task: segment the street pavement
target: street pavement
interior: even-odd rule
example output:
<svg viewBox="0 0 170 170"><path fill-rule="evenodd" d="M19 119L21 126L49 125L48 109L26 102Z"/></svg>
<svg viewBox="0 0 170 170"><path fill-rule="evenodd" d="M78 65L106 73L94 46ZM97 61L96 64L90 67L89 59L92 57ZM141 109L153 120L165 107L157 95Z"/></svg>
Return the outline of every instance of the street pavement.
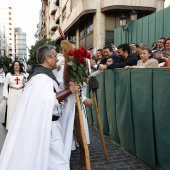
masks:
<svg viewBox="0 0 170 170"><path fill-rule="evenodd" d="M117 146L112 143L109 139L106 139L106 145L108 153L110 160L110 164L107 164L103 149L102 144L100 137L99 131L94 128L93 125L89 125L89 128L91 143L89 146L90 157L91 167L92 170L147 170L147 168L140 162L131 156L126 153L126 152L122 150ZM0 151L1 151L6 135L7 132L1 123L4 121L5 107L5 103L2 98L2 90L3 88L4 87L0 86ZM83 167L79 167L79 148L78 148L74 151L72 151L71 156L71 160L70 167L71 165L71 170L84 170L87 168Z"/></svg>

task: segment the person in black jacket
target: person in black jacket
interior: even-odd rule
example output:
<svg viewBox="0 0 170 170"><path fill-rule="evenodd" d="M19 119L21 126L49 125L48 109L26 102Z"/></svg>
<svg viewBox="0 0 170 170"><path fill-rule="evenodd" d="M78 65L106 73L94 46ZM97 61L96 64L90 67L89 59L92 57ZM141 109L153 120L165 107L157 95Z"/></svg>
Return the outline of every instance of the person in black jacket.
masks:
<svg viewBox="0 0 170 170"><path fill-rule="evenodd" d="M133 66L131 65L136 65L138 60L137 56L133 55L135 54L130 54L130 46L127 44L122 44L117 47L117 50L118 48L117 53L120 59L120 62L119 63L115 63L111 58L108 59L106 64L104 65L105 64L100 64L99 69L101 71L105 70L106 69L122 68L123 68L128 65Z"/></svg>
<svg viewBox="0 0 170 170"><path fill-rule="evenodd" d="M118 63L119 61L119 56L118 58L117 54L113 53L113 48L112 50L111 46L105 46L103 49L103 56L104 56L99 64L106 64L107 60L111 58L114 62L114 63Z"/></svg>

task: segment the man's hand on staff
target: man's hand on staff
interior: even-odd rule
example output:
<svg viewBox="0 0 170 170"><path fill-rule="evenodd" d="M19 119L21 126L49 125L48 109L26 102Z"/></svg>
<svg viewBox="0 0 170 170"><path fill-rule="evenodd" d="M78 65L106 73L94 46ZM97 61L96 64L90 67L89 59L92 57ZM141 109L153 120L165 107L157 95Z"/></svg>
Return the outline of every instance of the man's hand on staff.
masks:
<svg viewBox="0 0 170 170"><path fill-rule="evenodd" d="M83 102L83 103L85 106L89 106L93 105L92 100L90 98L86 98Z"/></svg>
<svg viewBox="0 0 170 170"><path fill-rule="evenodd" d="M5 96L3 96L3 99L5 100L9 99Z"/></svg>
<svg viewBox="0 0 170 170"><path fill-rule="evenodd" d="M73 82L72 81L69 87L69 88L71 91L73 93L77 92L79 90L79 86L75 83Z"/></svg>

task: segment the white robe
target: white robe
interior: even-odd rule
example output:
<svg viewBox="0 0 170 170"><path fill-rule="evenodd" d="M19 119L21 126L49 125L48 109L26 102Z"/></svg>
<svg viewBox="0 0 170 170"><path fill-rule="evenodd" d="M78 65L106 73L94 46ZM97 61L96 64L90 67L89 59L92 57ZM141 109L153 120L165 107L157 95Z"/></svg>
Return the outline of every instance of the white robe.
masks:
<svg viewBox="0 0 170 170"><path fill-rule="evenodd" d="M56 110L58 110L59 105L56 99L56 95L53 90L55 85L57 91L57 85L51 78L46 75L42 74L38 74L31 79L27 84L17 108L4 144L0 157L0 170L69 170L69 162L66 156L64 149L63 141L61 135L61 129L59 121L52 121L52 114L56 114Z"/></svg>
<svg viewBox="0 0 170 170"><path fill-rule="evenodd" d="M60 103L60 107L62 112L61 118L59 120L61 124L62 134L63 141L65 146L65 150L67 154L69 160L71 155L71 151L73 136L73 130L75 114L75 95L73 94L71 94L64 100ZM60 91L64 89L65 88L63 82L63 73L64 65L61 65L61 67L60 71L57 72L56 77L59 83L60 83L59 90Z"/></svg>
<svg viewBox="0 0 170 170"><path fill-rule="evenodd" d="M60 107L61 105L62 115L59 121L61 122L62 130L62 135L65 146L65 149L69 159L70 159L71 151L76 149L75 145L75 141L73 138L73 132L75 113L75 95L73 94L71 94L67 99L61 102ZM88 129L87 117L84 112L85 110L85 106L83 106L82 110L84 125L85 129L84 127L87 143L88 144L90 144L89 130ZM64 89L63 78L64 64L61 64L61 68L60 71L57 72L56 77L60 84L59 88L62 90ZM84 87L83 90L83 94L86 94L86 87Z"/></svg>
<svg viewBox="0 0 170 170"><path fill-rule="evenodd" d="M3 84L5 80L5 74L3 70L0 70L0 83Z"/></svg>
<svg viewBox="0 0 170 170"><path fill-rule="evenodd" d="M8 89L8 85L9 85L16 88L22 87L24 84L24 73L23 75L15 76L10 74L12 73L8 73L6 76L5 82L4 83L3 92L3 96L7 97L8 98L7 103L8 106L7 111L7 120L6 129L8 130L12 119L17 106L23 91L23 88L18 90L10 88L9 87L9 92ZM16 81L17 77L20 80Z"/></svg>

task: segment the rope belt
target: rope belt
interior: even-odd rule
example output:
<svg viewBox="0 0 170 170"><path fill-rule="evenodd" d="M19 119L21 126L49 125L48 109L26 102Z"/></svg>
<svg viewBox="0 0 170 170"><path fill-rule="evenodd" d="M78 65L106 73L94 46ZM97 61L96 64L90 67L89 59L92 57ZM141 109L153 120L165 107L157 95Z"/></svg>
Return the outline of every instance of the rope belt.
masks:
<svg viewBox="0 0 170 170"><path fill-rule="evenodd" d="M9 86L9 88L17 90L19 90L23 88L25 87L23 86L20 87L16 88L18 87Z"/></svg>

